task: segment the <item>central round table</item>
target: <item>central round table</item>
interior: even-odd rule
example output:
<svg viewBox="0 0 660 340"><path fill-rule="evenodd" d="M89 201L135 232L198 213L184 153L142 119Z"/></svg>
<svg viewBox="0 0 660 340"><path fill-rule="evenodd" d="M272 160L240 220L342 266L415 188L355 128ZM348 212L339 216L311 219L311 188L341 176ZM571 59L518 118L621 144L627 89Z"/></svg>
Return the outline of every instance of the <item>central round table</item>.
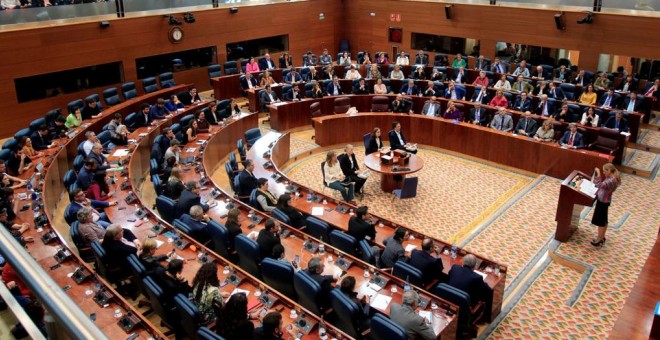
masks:
<svg viewBox="0 0 660 340"><path fill-rule="evenodd" d="M409 153L410 157L408 163L403 165L399 165L399 158L396 152L389 154L393 155L392 164L382 164L379 152L375 152L365 156L365 163L366 167L373 171L381 174L381 189L386 192L391 192L395 189L399 189L403 186L403 181L406 175L414 173L422 169L424 165L423 159L415 154ZM400 171L394 171L393 167L408 168L408 170Z"/></svg>

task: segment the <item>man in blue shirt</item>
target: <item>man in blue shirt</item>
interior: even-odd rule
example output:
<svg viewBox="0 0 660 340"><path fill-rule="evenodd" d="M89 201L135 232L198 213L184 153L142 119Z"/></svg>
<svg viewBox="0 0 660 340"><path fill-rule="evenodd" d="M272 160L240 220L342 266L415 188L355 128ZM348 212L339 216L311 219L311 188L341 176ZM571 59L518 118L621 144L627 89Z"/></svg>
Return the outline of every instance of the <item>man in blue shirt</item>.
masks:
<svg viewBox="0 0 660 340"><path fill-rule="evenodd" d="M156 120L160 120L172 117L172 115L168 113L167 109L165 107L165 100L161 98L159 98L156 104L151 106L149 114L149 117L151 121Z"/></svg>

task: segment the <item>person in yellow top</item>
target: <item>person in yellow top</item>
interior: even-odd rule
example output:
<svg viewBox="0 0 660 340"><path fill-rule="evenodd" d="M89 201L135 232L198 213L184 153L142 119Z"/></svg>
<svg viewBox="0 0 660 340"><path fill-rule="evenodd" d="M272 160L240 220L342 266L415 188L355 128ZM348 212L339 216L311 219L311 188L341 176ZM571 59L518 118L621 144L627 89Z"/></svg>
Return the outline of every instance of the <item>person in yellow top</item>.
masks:
<svg viewBox="0 0 660 340"><path fill-rule="evenodd" d="M587 91L583 92L578 101L582 104L594 105L596 102L597 95L594 91L594 86L590 84L590 85L587 86Z"/></svg>
<svg viewBox="0 0 660 340"><path fill-rule="evenodd" d="M79 107L75 107L73 111L67 116L65 123L66 128L69 129L80 126L82 122L82 118L80 109Z"/></svg>
<svg viewBox="0 0 660 340"><path fill-rule="evenodd" d="M595 88L599 90L607 91L610 81L607 76L607 72L602 72L599 78L595 80L594 85Z"/></svg>
<svg viewBox="0 0 660 340"><path fill-rule="evenodd" d="M19 147L27 157L34 158L41 157L42 153L37 151L33 148L31 139L27 136L24 136L20 138L19 143L18 142Z"/></svg>

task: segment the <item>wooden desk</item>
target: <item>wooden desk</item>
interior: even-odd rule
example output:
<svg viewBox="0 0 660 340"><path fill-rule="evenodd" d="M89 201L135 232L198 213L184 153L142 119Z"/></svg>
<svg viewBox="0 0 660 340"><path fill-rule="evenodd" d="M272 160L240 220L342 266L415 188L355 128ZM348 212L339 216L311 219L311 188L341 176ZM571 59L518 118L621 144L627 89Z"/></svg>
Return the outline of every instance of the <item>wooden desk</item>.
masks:
<svg viewBox="0 0 660 340"><path fill-rule="evenodd" d="M384 164L381 160L381 156L379 152L375 152L365 157L365 166L371 170L381 174L381 189L386 192L391 192L395 189L401 188L404 179L407 174L411 174L421 170L424 164L423 159L415 154L409 154L409 161L404 165L399 163L400 157L396 156L397 152L391 152L390 155L392 158L392 164ZM410 170L398 171L394 171L395 167L405 167Z"/></svg>

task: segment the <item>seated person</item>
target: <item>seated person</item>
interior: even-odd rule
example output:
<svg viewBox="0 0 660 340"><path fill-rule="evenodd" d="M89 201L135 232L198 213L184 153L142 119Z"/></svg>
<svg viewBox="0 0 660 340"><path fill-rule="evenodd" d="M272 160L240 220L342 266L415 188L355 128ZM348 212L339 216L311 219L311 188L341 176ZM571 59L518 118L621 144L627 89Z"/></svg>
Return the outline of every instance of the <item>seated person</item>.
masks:
<svg viewBox="0 0 660 340"><path fill-rule="evenodd" d="M534 90L533 86L524 80L523 76L518 76L517 80L513 85L512 83L511 88L513 91L522 92L530 93Z"/></svg>
<svg viewBox="0 0 660 340"><path fill-rule="evenodd" d="M22 234L29 229L30 225L28 223L16 224L9 221L9 213L7 208L1 206L4 204L0 204L0 224L2 224L20 244L24 246L27 242L34 242L34 237L30 236L23 237Z"/></svg>
<svg viewBox="0 0 660 340"><path fill-rule="evenodd" d="M549 77L544 71L542 66L538 65L536 68L536 69L531 75L531 76L533 79L542 80L549 78Z"/></svg>
<svg viewBox="0 0 660 340"><path fill-rule="evenodd" d="M623 116L623 112L621 111L617 111L615 115L608 118L604 125L604 127L612 129L615 129L621 132L627 132L628 130L628 125L627 121Z"/></svg>
<svg viewBox="0 0 660 340"><path fill-rule="evenodd" d="M173 114L177 112L180 109L184 109L185 105L179 100L177 95L173 94L170 97L170 101L166 102L165 107L169 113Z"/></svg>
<svg viewBox="0 0 660 340"><path fill-rule="evenodd" d="M260 82L259 81L259 86L273 85L277 83L269 71L265 70L267 71L264 71ZM313 67L312 70L316 71Z"/></svg>
<svg viewBox="0 0 660 340"><path fill-rule="evenodd" d="M415 84L413 79L409 79L407 83L402 86L400 92L402 94L411 96L412 95L418 95L419 91L418 87Z"/></svg>
<svg viewBox="0 0 660 340"><path fill-rule="evenodd" d="M613 89L608 89L606 93L602 96L600 101L599 103L601 107L605 108L618 107L618 96L616 96Z"/></svg>
<svg viewBox="0 0 660 340"><path fill-rule="evenodd" d="M331 96L335 96L344 94L340 84L339 85L339 81L338 76L334 75L331 83L329 84L328 85L326 89L326 93Z"/></svg>
<svg viewBox="0 0 660 340"><path fill-rule="evenodd" d="M326 48L324 48L322 53L319 58L319 64L322 66L327 66L332 64L332 56L328 54L328 49Z"/></svg>
<svg viewBox="0 0 660 340"><path fill-rule="evenodd" d="M546 95L541 95L540 98L539 102L534 109L534 113L540 116L547 117L551 115L554 111L553 102L548 101L548 96Z"/></svg>
<svg viewBox="0 0 660 340"><path fill-rule="evenodd" d="M443 113L443 118L452 120L461 121L463 120L463 116L462 112L458 109L456 107L453 101L451 99L448 103L448 106L444 114Z"/></svg>
<svg viewBox="0 0 660 340"><path fill-rule="evenodd" d="M373 93L376 94L387 94L388 90L387 91L387 87L383 82L382 78L377 78L373 88Z"/></svg>
<svg viewBox="0 0 660 340"><path fill-rule="evenodd" d="M100 201L87 199L84 191L79 188L75 188L70 194L71 203L66 207L67 211L66 215L70 216L70 220L67 220L67 223L72 223L77 217L78 211L84 207L89 207L94 208L91 212L92 214L93 222L97 223L102 226L107 228L110 223L109 219L105 213L100 213L95 209L102 209L107 207L116 205L117 201Z"/></svg>
<svg viewBox="0 0 660 340"><path fill-rule="evenodd" d="M76 180L78 187L86 191L92 183L94 176L97 171L97 167L98 167L96 159L87 159L84 164L80 171Z"/></svg>
<svg viewBox="0 0 660 340"><path fill-rule="evenodd" d="M434 82L432 81L428 81L427 84L427 88L424 90L423 95L426 96L436 96L436 94L439 96L443 95L439 92L441 91L436 91Z"/></svg>
<svg viewBox="0 0 660 340"><path fill-rule="evenodd" d="M284 80L285 82L289 84L293 84L298 83L303 81L301 75L297 72L295 68L291 67L290 70L289 74L287 74Z"/></svg>
<svg viewBox="0 0 660 340"><path fill-rule="evenodd" d="M291 55L287 52L284 52L282 56L279 57L279 67L283 69L287 69L294 65L293 64L293 63Z"/></svg>
<svg viewBox="0 0 660 340"><path fill-rule="evenodd" d="M266 105L268 105L275 102L279 102L280 101L278 98L276 93L271 89L271 85L266 85L265 87L265 91L261 97L261 101Z"/></svg>
<svg viewBox="0 0 660 340"><path fill-rule="evenodd" d="M376 63L379 65L388 65L389 63L388 57L385 52L381 52L376 54Z"/></svg>
<svg viewBox="0 0 660 340"><path fill-rule="evenodd" d="M190 181L186 183L186 188L181 194L178 201L176 206L178 212L182 213L183 212L190 211L190 208L196 205L202 206L204 212L208 211L209 207L208 205L201 202L199 182L195 181Z"/></svg>
<svg viewBox="0 0 660 340"><path fill-rule="evenodd" d="M65 137L68 129L66 126L66 118L62 116L58 116L58 117L49 123L48 128L49 134L48 136L51 140Z"/></svg>
<svg viewBox="0 0 660 340"><path fill-rule="evenodd" d="M411 107L410 103L406 100L405 100L401 94L398 94L395 99L391 104L391 108L392 112L399 113L412 113Z"/></svg>
<svg viewBox="0 0 660 340"><path fill-rule="evenodd" d="M600 76L595 80L593 84L596 90L606 91L608 89L610 81L606 72L601 72Z"/></svg>
<svg viewBox="0 0 660 340"><path fill-rule="evenodd" d="M85 99L85 103L83 108L81 111L81 116L83 120L95 119L101 116L101 111L95 99L89 98L91 99Z"/></svg>
<svg viewBox="0 0 660 340"><path fill-rule="evenodd" d="M453 78L453 81L458 84L461 84L466 82L467 80L467 75L464 68L463 67L459 67L456 71L455 69L455 74Z"/></svg>
<svg viewBox="0 0 660 340"><path fill-rule="evenodd" d="M368 146L365 152L367 155L375 152L382 148L384 146L382 142L381 135L381 129L377 127L375 127L370 135Z"/></svg>
<svg viewBox="0 0 660 340"><path fill-rule="evenodd" d="M108 125L108 130L111 136L111 142L116 145L128 145L128 130L126 126L122 124L122 117L121 113L117 112L113 117L112 121Z"/></svg>
<svg viewBox="0 0 660 340"><path fill-rule="evenodd" d="M594 107L590 107L586 110L585 110L580 121L580 124L594 127L598 127L599 117L595 112Z"/></svg>
<svg viewBox="0 0 660 340"><path fill-rule="evenodd" d="M419 295L414 289L403 293L401 304L393 303L390 308L390 319L396 324L403 328L406 332L408 339L414 339L431 340L438 339L431 325L421 316L417 312L419 301Z"/></svg>
<svg viewBox="0 0 660 340"><path fill-rule="evenodd" d="M236 208L233 208L228 211L227 215L227 219L225 222L225 226L228 231L228 248L233 251L234 248L234 240L237 235L242 234L241 224L239 222L240 210Z"/></svg>
<svg viewBox="0 0 660 340"><path fill-rule="evenodd" d="M343 174L341 167L338 162L336 153L333 151L328 151L324 167L324 180L326 185L330 188L340 191L345 202L352 202L354 198L354 183L350 182Z"/></svg>
<svg viewBox="0 0 660 340"><path fill-rule="evenodd" d="M465 89L461 86L455 86L454 82L449 82L448 88L445 91L445 97L446 99L459 100L465 100Z"/></svg>
<svg viewBox="0 0 660 340"><path fill-rule="evenodd" d="M443 274L443 267L442 258L440 258L438 253L434 246L434 241L430 238L424 238L421 249L415 249L411 251L409 263L412 266L418 269L422 272L422 277L423 287L434 281L442 278ZM431 254L435 251L435 255Z"/></svg>
<svg viewBox="0 0 660 340"><path fill-rule="evenodd" d="M392 129L389 133L389 137L390 145L391 149L396 150L402 150L416 154L417 150L416 145L407 142L401 130L401 124L397 121L392 122Z"/></svg>
<svg viewBox="0 0 660 340"><path fill-rule="evenodd" d="M181 94L181 98L179 98L182 104L186 106L201 102L201 99L196 88L192 87L188 92ZM177 108L183 108L181 107L177 105Z"/></svg>
<svg viewBox="0 0 660 340"><path fill-rule="evenodd" d="M489 69L490 67L490 63L487 59L486 61L485 58L483 55L479 55L475 63L475 70L481 70L485 71Z"/></svg>
<svg viewBox="0 0 660 340"><path fill-rule="evenodd" d="M110 189L106 180L106 173L98 171L94 174L91 185L87 188L86 195L89 199L95 200L104 201L109 200L113 193Z"/></svg>
<svg viewBox="0 0 660 340"><path fill-rule="evenodd" d="M295 338L296 334L293 328L288 328L290 327L283 328L283 324L282 317L281 313L277 311L271 311L264 316L260 327L254 329L254 340L281 340L285 339L284 332L287 332L290 338Z"/></svg>
<svg viewBox="0 0 660 340"><path fill-rule="evenodd" d="M469 122L475 124L482 126L488 126L489 118L489 117L488 113L486 109L481 107L481 103L477 102L476 102L473 107L470 111Z"/></svg>
<svg viewBox="0 0 660 340"><path fill-rule="evenodd" d="M251 72L257 72L261 71L259 65L253 56L250 56L250 57L248 60L246 67L246 73Z"/></svg>
<svg viewBox="0 0 660 340"><path fill-rule="evenodd" d="M353 145L348 144L344 150L345 152L342 156L340 162L339 160L340 167L346 179L354 183L354 192L364 195L362 191L364 185L367 179L359 176L361 172L356 157L354 153Z"/></svg>
<svg viewBox="0 0 660 340"><path fill-rule="evenodd" d="M142 103L141 108L136 118L136 120L132 126L129 127L134 128L146 127L152 125L152 120L150 116L150 114L151 106L147 103Z"/></svg>
<svg viewBox="0 0 660 340"><path fill-rule="evenodd" d="M626 80L621 81L618 87L617 86L617 90L622 92L625 93L637 91L638 82L636 81L632 75L627 75L625 79Z"/></svg>
<svg viewBox="0 0 660 340"><path fill-rule="evenodd" d="M514 71L512 74L514 76L518 76L520 75L524 77L530 77L530 73L528 67L527 69L526 61L524 60L522 60L519 65Z"/></svg>
<svg viewBox="0 0 660 340"><path fill-rule="evenodd" d="M510 115L509 116L504 108L500 107L497 114L494 117L490 124L491 128L493 128L505 132L511 132L513 129L513 121Z"/></svg>
<svg viewBox="0 0 660 340"><path fill-rule="evenodd" d="M508 107L508 102L507 98L503 95L503 91L500 89L501 90L497 90L495 97L492 98L489 104L491 106L500 107L504 107L504 108Z"/></svg>
<svg viewBox="0 0 660 340"><path fill-rule="evenodd" d="M534 140L538 141L551 142L554 140L554 131L551 120L544 120L542 126L539 128L534 136Z"/></svg>
<svg viewBox="0 0 660 340"><path fill-rule="evenodd" d="M355 94L369 94L369 89L367 85L365 84L365 80L362 78L361 78L358 83L353 86L353 90L352 93Z"/></svg>
<svg viewBox="0 0 660 340"><path fill-rule="evenodd" d="M393 69L390 73L390 79L404 80L404 75L398 63L397 65L395 65Z"/></svg>
<svg viewBox="0 0 660 340"><path fill-rule="evenodd" d="M256 198L258 205L258 209L261 211L271 213L276 207L277 201L272 193L268 189L269 183L268 179L264 178L260 178L257 180L258 188L256 191Z"/></svg>
<svg viewBox="0 0 660 340"><path fill-rule="evenodd" d="M407 233L405 229L399 226L395 231L393 235L384 240L383 243L385 247L381 254L380 260L382 265L388 268L392 268L397 261L406 261L407 259L402 243Z"/></svg>
<svg viewBox="0 0 660 340"><path fill-rule="evenodd" d="M3 177L0 177L0 188L7 188L16 189L27 185L28 181L10 175L6 173L7 169L4 161L0 159L0 175Z"/></svg>
<svg viewBox="0 0 660 340"><path fill-rule="evenodd" d="M193 205L190 209L188 214L185 213L178 218L184 224L189 227L191 232L190 236L192 237L200 243L205 244L210 241L210 235L207 229L207 225L210 220L209 216L205 214L203 208L199 205Z"/></svg>
<svg viewBox="0 0 660 340"><path fill-rule="evenodd" d="M571 115L568 105L569 104L563 103L561 108L553 117L555 120L563 122L571 122L572 120L572 113Z"/></svg>
<svg viewBox="0 0 660 340"><path fill-rule="evenodd" d="M57 144L53 142L49 139L49 134L48 127L44 124L38 127L37 131L33 132L30 136L34 150L39 151L45 150L49 148L53 147Z"/></svg>
<svg viewBox="0 0 660 340"><path fill-rule="evenodd" d="M623 104L621 105L621 109L627 112L640 112L641 106L643 100L639 98L638 97L637 93L633 91L629 95L625 97Z"/></svg>
<svg viewBox="0 0 660 340"><path fill-rule="evenodd" d="M557 100L564 100L565 96L562 89L553 82L550 82L549 84L548 97Z"/></svg>
<svg viewBox="0 0 660 340"><path fill-rule="evenodd" d="M240 77L240 81L242 89L245 90L255 88L258 86L258 82L256 78L250 73L246 73L244 77Z"/></svg>
<svg viewBox="0 0 660 340"><path fill-rule="evenodd" d="M571 76L571 70L566 67L566 65L562 65L557 69L556 73L555 78L558 79L563 82L569 81Z"/></svg>
<svg viewBox="0 0 660 340"><path fill-rule="evenodd" d="M344 51L340 57L338 65L342 65L347 66L351 65L351 60L350 56L347 51Z"/></svg>
<svg viewBox="0 0 660 340"><path fill-rule="evenodd" d="M368 206L359 206L356 211L356 215L351 217L349 220L348 229L347 233L355 238L358 242L362 240L370 241L375 239L376 232L374 224L369 222L370 216L368 213Z"/></svg>
<svg viewBox="0 0 660 340"><path fill-rule="evenodd" d="M161 266L156 268L153 273L152 277L161 288L163 290L162 299L163 304L169 307L173 306L174 302L173 303L174 297L178 294L182 294L187 297L192 291L192 289L185 278L182 273L183 271L184 261L180 259L176 258L168 263L167 268Z"/></svg>
<svg viewBox="0 0 660 340"><path fill-rule="evenodd" d="M259 66L261 70L272 70L276 68L274 60L271 57L269 53L265 53L264 58L259 59Z"/></svg>
<svg viewBox="0 0 660 340"><path fill-rule="evenodd" d="M173 117L171 116L173 115L169 113L165 107L165 100L161 98L158 98L156 104L151 106L149 113L149 116L151 121L156 120L160 120Z"/></svg>
<svg viewBox="0 0 660 340"><path fill-rule="evenodd" d="M300 90L298 86L294 85L285 95L285 100L288 101L299 101L303 99L303 94Z"/></svg>
<svg viewBox="0 0 660 340"><path fill-rule="evenodd" d="M446 74L445 74L438 69L436 68L434 68L430 77L431 81L437 81L444 82L446 79Z"/></svg>
<svg viewBox="0 0 660 340"><path fill-rule="evenodd" d="M415 79L416 80L423 80L426 78L424 68L423 66L417 66L414 71L411 78Z"/></svg>
<svg viewBox="0 0 660 340"><path fill-rule="evenodd" d="M117 268L125 272L129 266L127 259L129 255L137 255L138 249L141 249L141 243L130 230L124 229L118 224L112 224L107 227L103 240L101 244L106 253L105 259L108 267L111 268Z"/></svg>
<svg viewBox="0 0 660 340"><path fill-rule="evenodd" d="M338 279L330 275L323 275L325 267L324 259L318 256L315 256L310 259L308 263L307 272L311 278L315 281L320 284L321 290L318 296L319 307L322 311L330 306L329 297L330 291L334 289L333 285Z"/></svg>
<svg viewBox="0 0 660 340"><path fill-rule="evenodd" d="M486 75L486 72L484 71L480 71L479 76L473 81L472 85L477 86L481 86L482 88L486 88L489 86L489 82L490 82Z"/></svg>
<svg viewBox="0 0 660 340"><path fill-rule="evenodd" d="M532 94L538 96L545 94L546 96L548 93L549 88L546 81L538 81L537 85L533 91Z"/></svg>
<svg viewBox="0 0 660 340"><path fill-rule="evenodd" d="M31 159L33 159L38 158L43 156L43 153L41 152L36 151L33 146L31 139L27 136L23 136L19 139L18 144L18 149L20 149L25 155Z"/></svg>
<svg viewBox="0 0 660 340"><path fill-rule="evenodd" d="M581 70L579 70L577 75L576 76L571 78L571 83L576 84L574 85L579 85L583 86L588 84L589 80L587 78L586 80L585 72L583 69Z"/></svg>
<svg viewBox="0 0 660 340"><path fill-rule="evenodd" d="M314 82L312 92L312 98L316 98L315 99L319 98L323 98L324 94L324 92L322 88L321 89L321 84L318 82Z"/></svg>
<svg viewBox="0 0 660 340"><path fill-rule="evenodd" d="M591 105L595 105L596 101L597 95L594 89L593 85L589 84L587 87L587 90L583 92L578 101L582 104Z"/></svg>
<svg viewBox="0 0 660 340"><path fill-rule="evenodd" d="M426 66L428 63L428 57L424 52L423 50L419 50L416 56L415 57L415 65L421 65Z"/></svg>
<svg viewBox="0 0 660 340"><path fill-rule="evenodd" d="M396 65L409 65L409 59L405 52L406 51L401 51L399 55L396 60Z"/></svg>
<svg viewBox="0 0 660 340"><path fill-rule="evenodd" d="M356 281L355 277L349 275L343 278L340 284L340 291L347 297L356 304L359 308L359 312L357 313L355 323L356 321L358 332L362 332L369 329L370 311L370 297L365 295L358 299L358 294L359 293L355 292Z"/></svg>
<svg viewBox="0 0 660 340"><path fill-rule="evenodd" d="M295 228L299 229L305 226L305 216L296 209L292 207L289 203L291 200L291 195L288 193L282 193L278 198L276 207L290 218L290 225Z"/></svg>
<svg viewBox="0 0 660 340"><path fill-rule="evenodd" d="M209 121L206 118L206 113L203 111L199 111L194 114L195 120L197 124L197 132L200 133L205 133L209 131L210 127Z"/></svg>
<svg viewBox="0 0 660 340"><path fill-rule="evenodd" d="M519 111L523 112L531 110L532 102L531 100L525 92L523 92L517 97L515 102L512 108L517 111Z"/></svg>
<svg viewBox="0 0 660 340"><path fill-rule="evenodd" d="M280 236L279 238L280 226L278 222L272 218L268 218L266 221L263 229L259 231L256 242L258 243L261 260L268 257L272 258L273 252L273 248L277 245L281 245Z"/></svg>
<svg viewBox="0 0 660 340"><path fill-rule="evenodd" d="M142 251L138 258L140 262L145 268L147 275L151 275L155 272L157 268L162 268L162 270L167 269L160 263L167 260L168 262L176 258L177 258L176 252L171 252L168 254L164 254L156 255L155 252L158 247L158 244L154 238L148 238L143 241L142 247Z"/></svg>
<svg viewBox="0 0 660 340"><path fill-rule="evenodd" d="M378 79L382 78L382 75L377 64L373 64L368 68L367 75L367 79Z"/></svg>
<svg viewBox="0 0 660 340"><path fill-rule="evenodd" d="M427 116L437 117L441 117L442 116L441 107L440 103L438 102L436 96L432 96L429 101L425 102L421 114Z"/></svg>
<svg viewBox="0 0 660 340"><path fill-rule="evenodd" d="M449 272L449 285L466 293L470 296L470 301L473 308L481 301L486 302L487 306L486 311L490 310L488 305L492 302L492 289L484 280L482 276L474 272L477 260L473 254L468 254L463 257L463 265L455 264L452 267Z"/></svg>
<svg viewBox="0 0 660 340"><path fill-rule="evenodd" d="M106 232L105 228L94 221L94 212L95 210L88 206L86 206L77 211L77 219L79 223L79 228L78 226L79 233L86 244L90 244L94 241L102 242Z"/></svg>
<svg viewBox="0 0 660 340"><path fill-rule="evenodd" d="M494 86L495 89L498 89L511 90L511 85L507 79L506 75L504 74L502 74L500 78L500 80L498 80Z"/></svg>
<svg viewBox="0 0 660 340"><path fill-rule="evenodd" d="M581 133L577 132L577 123L569 123L569 131L566 131L562 138L560 140L560 145L570 148L577 149L584 147L584 142L583 137Z"/></svg>
<svg viewBox="0 0 660 340"><path fill-rule="evenodd" d="M317 71L316 68L310 68L310 70L306 77L305 81L308 82L316 81L314 82L323 81L322 74Z"/></svg>
<svg viewBox="0 0 660 340"><path fill-rule="evenodd" d="M531 137L536 133L538 129L537 122L532 116L530 111L525 111L522 116L519 120L516 126L515 130L518 134L526 136Z"/></svg>
<svg viewBox="0 0 660 340"><path fill-rule="evenodd" d="M474 94L470 100L473 102L483 104L488 104L490 100L487 90L489 90L484 86L480 86L479 91L475 90L478 88L475 88Z"/></svg>
<svg viewBox="0 0 660 340"><path fill-rule="evenodd" d="M76 106L73 109L66 118L65 123L65 127L68 129L72 129L77 127L81 125L82 123L82 116L80 108Z"/></svg>
<svg viewBox="0 0 660 340"><path fill-rule="evenodd" d="M88 155L86 160L95 160L97 165L95 169L97 171L104 171L113 167L106 158L103 154L103 147L100 142L96 141L92 146L92 148Z"/></svg>
<svg viewBox="0 0 660 340"><path fill-rule="evenodd" d="M305 67L316 66L316 62L317 62L316 58L311 51L308 51L306 55L303 56L303 65L301 66Z"/></svg>
<svg viewBox="0 0 660 340"><path fill-rule="evenodd" d="M241 196L249 196L253 190L258 188L258 183L257 178L253 175L254 167L254 163L251 159L246 159L243 163L244 169L240 172L239 176L239 180L240 186L239 191Z"/></svg>
<svg viewBox="0 0 660 340"><path fill-rule="evenodd" d="M346 72L345 79L350 80L356 80L362 78L361 74L357 71L355 65L351 65L349 70Z"/></svg>

